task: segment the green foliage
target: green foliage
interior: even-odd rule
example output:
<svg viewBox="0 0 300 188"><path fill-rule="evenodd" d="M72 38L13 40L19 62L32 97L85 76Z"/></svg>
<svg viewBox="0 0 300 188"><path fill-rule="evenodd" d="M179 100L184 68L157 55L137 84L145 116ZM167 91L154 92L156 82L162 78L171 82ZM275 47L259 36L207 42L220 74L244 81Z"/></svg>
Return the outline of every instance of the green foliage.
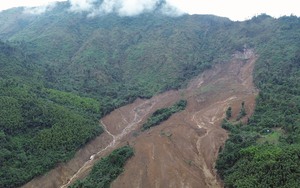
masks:
<svg viewBox="0 0 300 188"><path fill-rule="evenodd" d="M177 89L185 86L189 80L203 71L211 67L214 63L228 59L233 51L232 47L228 48L230 41L224 41L226 35L217 30L224 25L231 23L228 19L211 16L194 16L168 17L163 15L145 14L135 17L120 17L111 14L88 19L86 14L69 14L68 9L68 3L59 3L53 10L35 17L23 17L27 21L19 32L4 33L10 28L17 27L14 22L9 24L0 25L0 31L3 30L3 39L8 40L16 46L22 49L28 56L32 56L31 62L47 87L61 91L65 91L97 99L101 104L101 116L110 112L116 108L129 103L139 97L148 98L160 92L172 89ZM2 14L9 16L12 12L3 12ZM21 10L17 13L23 15Z"/></svg>
<svg viewBox="0 0 300 188"><path fill-rule="evenodd" d="M259 143L268 143L276 145L280 143L280 140L284 135L281 130L272 130L268 129L267 128L268 132L265 131L260 134L262 134L260 138L256 141Z"/></svg>
<svg viewBox="0 0 300 188"><path fill-rule="evenodd" d="M241 108L239 113L237 117L237 121L244 117L245 115L246 117L246 113L247 114L245 109L245 105L244 100L241 104Z"/></svg>
<svg viewBox="0 0 300 188"><path fill-rule="evenodd" d="M52 89L49 89L45 91L45 94L48 99L56 103L64 105L72 108L77 110L81 110L86 112L99 115L100 113L100 105L98 101L94 99L85 97L81 97L72 93L68 92L64 92Z"/></svg>
<svg viewBox="0 0 300 188"><path fill-rule="evenodd" d="M43 173L54 167L59 162L64 162L71 158L77 149L103 131L93 113L97 112L92 104L90 106L80 102L92 100L78 96L72 98L70 94L65 94L68 96L65 101L63 97L58 100L52 95L58 93L63 96L62 92L51 90L52 94L51 97L47 95L44 88L36 88L10 80L5 81L1 80L0 84L0 160L1 164L0 169L0 187L15 187L20 186L34 177ZM74 108L79 104L86 105L85 108L80 109ZM74 99L74 103L70 99Z"/></svg>
<svg viewBox="0 0 300 188"><path fill-rule="evenodd" d="M228 108L226 111L226 118L227 120L231 118L232 116L232 109L233 108L229 107Z"/></svg>
<svg viewBox="0 0 300 188"><path fill-rule="evenodd" d="M96 164L93 168L89 175L83 180L76 181L70 188L107 188L109 187L111 182L120 174L124 171L124 166L127 160L134 155L133 148L129 146L124 146L120 148L115 150L109 155L108 156L103 158L98 162Z"/></svg>
<svg viewBox="0 0 300 188"><path fill-rule="evenodd" d="M142 129L143 130L145 130L157 125L158 125L162 122L166 120L174 114L175 113L184 110L187 104L187 101L185 100L180 100L180 101L170 107L166 108L162 108L157 110L147 119L146 123L143 124Z"/></svg>
<svg viewBox="0 0 300 188"><path fill-rule="evenodd" d="M21 106L17 100L11 97L7 96L0 96L0 109L1 119L0 124L1 130L2 130L9 133L13 132L17 130L22 127L21 126L23 121L23 119L21 111Z"/></svg>
<svg viewBox="0 0 300 188"><path fill-rule="evenodd" d="M299 183L300 167L299 159L300 145L300 104L299 100L300 88L299 82L300 74L299 58L300 24L300 19L295 17L283 17L276 20L267 16L263 15L254 18L246 22L239 26L249 39L252 38L252 44L256 46L259 57L256 63L254 74L254 79L255 83L260 90L257 100L255 111L247 125L237 127L226 122L223 127L231 131L230 136L220 154L216 166L219 173L225 182L225 187L298 187ZM250 139L245 139L245 135L256 135Z"/></svg>
<svg viewBox="0 0 300 188"><path fill-rule="evenodd" d="M223 121L222 125L223 126L221 127L231 132L228 140L226 141L225 148L220 151L218 159L216 163L216 167L218 170L218 172L222 178L226 178L229 173L232 172L233 168L235 164L240 158L241 157L240 152L241 148L245 148L251 145L256 144L256 139L260 136L254 131L250 131L252 132L247 131L247 127L239 125L234 125L231 123L227 121Z"/></svg>
<svg viewBox="0 0 300 188"><path fill-rule="evenodd" d="M251 146L241 150L240 153L240 160L236 163L234 168L230 174L225 178L225 186L230 187L293 187L297 187L300 182L299 178L300 170L300 145L297 145L281 147L270 145L261 145L257 146Z"/></svg>

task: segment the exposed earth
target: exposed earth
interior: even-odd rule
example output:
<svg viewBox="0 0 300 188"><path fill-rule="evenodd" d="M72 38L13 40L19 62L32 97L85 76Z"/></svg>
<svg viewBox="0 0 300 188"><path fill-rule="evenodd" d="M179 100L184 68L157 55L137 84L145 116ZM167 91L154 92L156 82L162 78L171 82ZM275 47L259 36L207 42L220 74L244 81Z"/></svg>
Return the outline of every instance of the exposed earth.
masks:
<svg viewBox="0 0 300 188"><path fill-rule="evenodd" d="M233 54L231 62L217 64L211 69L206 71L191 81L186 89L165 92L146 100L138 99L133 103L117 109L99 121L106 131L78 151L73 159L66 163L60 164L54 169L42 176L34 179L22 187L40 187L47 188L66 187L78 179L84 178L88 173L95 162L113 150L123 145L128 144L134 147L135 155L127 162L124 172L112 183L111 188L121 188L188 187L194 188L217 187L223 187L214 168L219 149L223 146L228 136L227 132L220 127L221 123L225 116L226 109L231 105L233 114L231 121L235 120L240 110L242 101L244 101L247 115L241 121L246 122L248 117L253 113L257 91L253 84L252 72L257 58L251 49L244 52ZM141 126L145 121L155 110L172 105L181 99L186 99L188 104L185 110L175 114L161 124L141 133Z"/></svg>

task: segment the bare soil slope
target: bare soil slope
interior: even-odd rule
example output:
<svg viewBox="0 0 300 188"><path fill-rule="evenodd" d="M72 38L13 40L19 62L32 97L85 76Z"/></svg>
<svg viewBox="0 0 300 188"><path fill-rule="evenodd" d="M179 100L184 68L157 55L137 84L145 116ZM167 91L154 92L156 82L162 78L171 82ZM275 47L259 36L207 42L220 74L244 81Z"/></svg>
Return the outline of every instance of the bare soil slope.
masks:
<svg viewBox="0 0 300 188"><path fill-rule="evenodd" d="M226 131L221 128L220 124L225 115L226 110L230 105L233 110L233 120L239 113L242 101L245 101L247 116L241 120L245 121L253 112L257 91L253 85L252 72L256 58L253 51L249 50L244 53L238 53L233 56L231 62L217 65L210 70L206 71L198 77L191 81L187 89L176 91L169 91L156 96L148 100L139 99L129 105L119 108L100 120L105 129L105 133L101 135L78 151L73 159L66 164L62 164L43 176L34 179L23 187L66 187L77 179L85 177L95 162L101 157L121 145L130 144L135 148L135 156L129 160L125 167L125 172L112 183L112 187L120 188L175 187L222 187L222 183L218 178L214 168L219 148L224 145L227 135ZM182 98L188 101L187 109L174 115L162 124L144 132L140 132L140 127L151 114L156 110L173 104Z"/></svg>

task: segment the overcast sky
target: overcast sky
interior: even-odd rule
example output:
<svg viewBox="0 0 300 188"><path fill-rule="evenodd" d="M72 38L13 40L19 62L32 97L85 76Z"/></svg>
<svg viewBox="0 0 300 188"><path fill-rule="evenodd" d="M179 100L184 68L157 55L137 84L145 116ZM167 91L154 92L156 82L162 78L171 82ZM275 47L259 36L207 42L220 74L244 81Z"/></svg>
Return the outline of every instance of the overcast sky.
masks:
<svg viewBox="0 0 300 188"><path fill-rule="evenodd" d="M264 13L268 14L274 17L277 17L285 15L295 15L300 16L300 0L166 0L169 4L174 6L183 12L191 14L212 14L227 17L233 20L242 20L249 19L254 16L259 14ZM149 7L145 7L154 3L159 0L103 0L114 9L119 6L115 5L123 4L119 11L123 11L124 15L131 15L132 11L139 13L149 9ZM44 5L48 3L58 1L56 0L0 0L0 10L4 10L10 8L20 6L37 6ZM72 0L75 9L86 8L91 8L87 5L97 0ZM61 1L66 1L64 0L58 0Z"/></svg>

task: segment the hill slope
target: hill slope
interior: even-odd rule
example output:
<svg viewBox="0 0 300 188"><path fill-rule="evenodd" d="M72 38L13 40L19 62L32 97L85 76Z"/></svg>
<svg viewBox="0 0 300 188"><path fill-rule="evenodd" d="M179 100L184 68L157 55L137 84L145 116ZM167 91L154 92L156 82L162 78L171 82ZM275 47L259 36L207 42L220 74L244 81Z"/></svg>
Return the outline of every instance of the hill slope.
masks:
<svg viewBox="0 0 300 188"><path fill-rule="evenodd" d="M77 14L68 12L68 4L62 3L54 9L31 20L19 32L7 33L5 39L15 43L25 51L35 57L34 62L40 66L43 71L44 81L47 86L61 90L68 91L92 97L97 96L107 107L108 111L102 111L103 115L121 105L132 101L137 97L149 97L158 92L181 87L186 81L216 62L228 59L234 49L225 47L224 39L219 39L223 34L218 32L218 28L231 23L228 19L211 16L194 16L168 17L160 14L156 15L150 13L141 15L137 17L122 17L112 14L88 19L86 14Z"/></svg>
<svg viewBox="0 0 300 188"><path fill-rule="evenodd" d="M254 70L254 83L260 90L257 100L257 106L253 116L249 120L248 125L240 125L236 131L225 125L233 132L221 155L217 167L227 186L246 186L247 182L256 185L273 176L269 174L260 174L253 172L253 177L264 177L260 179L249 179L239 171L246 167L256 166L255 157L247 158L249 152L255 156L256 152L269 149L279 155L273 156L276 162L286 156L280 151L287 150L299 158L299 94L299 63L300 19L293 16L275 19L265 15L261 15L244 22L232 22L225 18L203 15L172 17L154 13L147 13L132 17L120 17L114 13L88 19L85 13L79 14L68 11L69 3L60 3L50 11L40 15L27 15L21 8L0 12L0 38L8 42L0 44L1 112L1 137L3 148L0 159L4 163L1 177L1 185L6 186L20 185L51 168L59 162L68 160L80 146L101 132L97 120L120 106L133 102L137 98L148 98L166 90L184 88L189 80L220 62L228 62L234 52L252 48L258 56ZM290 181L283 179L277 186L294 185L294 175L299 172L290 167ZM272 129L270 135L263 133L268 129ZM38 157L41 153L48 153L42 158ZM300 165L287 163L288 167ZM228 64L224 63L222 68L226 69ZM58 142L50 142L53 137ZM23 173L25 168L31 173ZM230 148L233 143L237 148ZM279 177L287 177L284 173ZM102 140L100 146L106 143ZM265 185L272 185L271 181Z"/></svg>
<svg viewBox="0 0 300 188"><path fill-rule="evenodd" d="M299 94L300 88L299 81L300 66L299 52L300 30L299 24L300 19L295 17L282 17L275 21L270 26L272 19L264 17L256 18L248 27L255 27L257 32L259 24L264 24L265 27L260 28L262 35L256 35L258 49L260 58L258 59L254 73L255 82L260 91L257 100L257 105L254 114L249 120L248 125L243 125L237 129L229 125L228 129L231 131L231 135L224 148L217 163L217 168L222 177L225 179L225 185L229 187L297 187L299 183L299 177L300 140L299 123L300 111Z"/></svg>
<svg viewBox="0 0 300 188"><path fill-rule="evenodd" d="M111 187L183 187L221 187L221 183L214 169L214 164L219 149L225 142L227 134L219 125L225 115L225 111L228 106L232 106L234 112L233 116L236 117L242 101L246 102L248 117L253 113L257 91L254 87L252 80L252 72L256 58L254 54L249 50L250 57L246 60L237 56L225 64L218 64L210 70L206 71L190 82L186 89L165 92L145 100L138 99L133 103L119 108L100 120L106 132L98 137L98 141L86 145L72 161L56 168L49 173L28 183L23 187L36 187L40 185L47 187L66 187L75 181L86 176L97 159L121 145L128 144L135 148L135 155L125 167L125 172L113 183ZM188 103L186 109L172 116L166 121L146 131L142 131L142 126L149 116L157 110L175 103L181 99L186 99ZM102 139L111 140L105 144L100 146Z"/></svg>
<svg viewBox="0 0 300 188"><path fill-rule="evenodd" d="M63 4L55 9L45 14L37 16L24 15L22 8L1 12L0 17L13 19L1 27L3 40L8 40L9 45L3 43L1 52L6 53L1 56L2 100L1 122L2 130L1 134L4 139L1 160L6 163L2 164L1 185L7 187L12 187L20 185L54 167L57 163L69 160L78 148L98 134L102 132L98 125L96 118L105 115L120 105L129 103L138 97L149 97L155 94L171 88L177 88L185 84L187 80L207 68L218 59L215 52L203 33L208 30L214 31L219 24L228 23L228 20L211 16L174 18L149 14L134 18L120 18L115 15L108 15L99 19L89 19L84 15L68 13ZM186 31L182 28L190 26L192 30ZM200 53L190 53L195 48ZM198 37L196 41L189 36ZM166 43L171 48L164 48ZM7 28L17 28L11 31ZM198 43L202 44L201 50Z"/></svg>
<svg viewBox="0 0 300 188"><path fill-rule="evenodd" d="M1 163L0 182L0 187L15 187L20 185L36 176L41 174L54 167L58 162L62 162L70 159L78 148L102 132L103 132L96 121L100 111L98 102L94 99L81 97L73 94L51 89L44 88L41 82L37 79L40 75L35 66L31 63L29 58L24 56L19 50L1 42L0 60L1 64L0 85L0 113L1 117L0 126L0 137L1 141L0 158Z"/></svg>

